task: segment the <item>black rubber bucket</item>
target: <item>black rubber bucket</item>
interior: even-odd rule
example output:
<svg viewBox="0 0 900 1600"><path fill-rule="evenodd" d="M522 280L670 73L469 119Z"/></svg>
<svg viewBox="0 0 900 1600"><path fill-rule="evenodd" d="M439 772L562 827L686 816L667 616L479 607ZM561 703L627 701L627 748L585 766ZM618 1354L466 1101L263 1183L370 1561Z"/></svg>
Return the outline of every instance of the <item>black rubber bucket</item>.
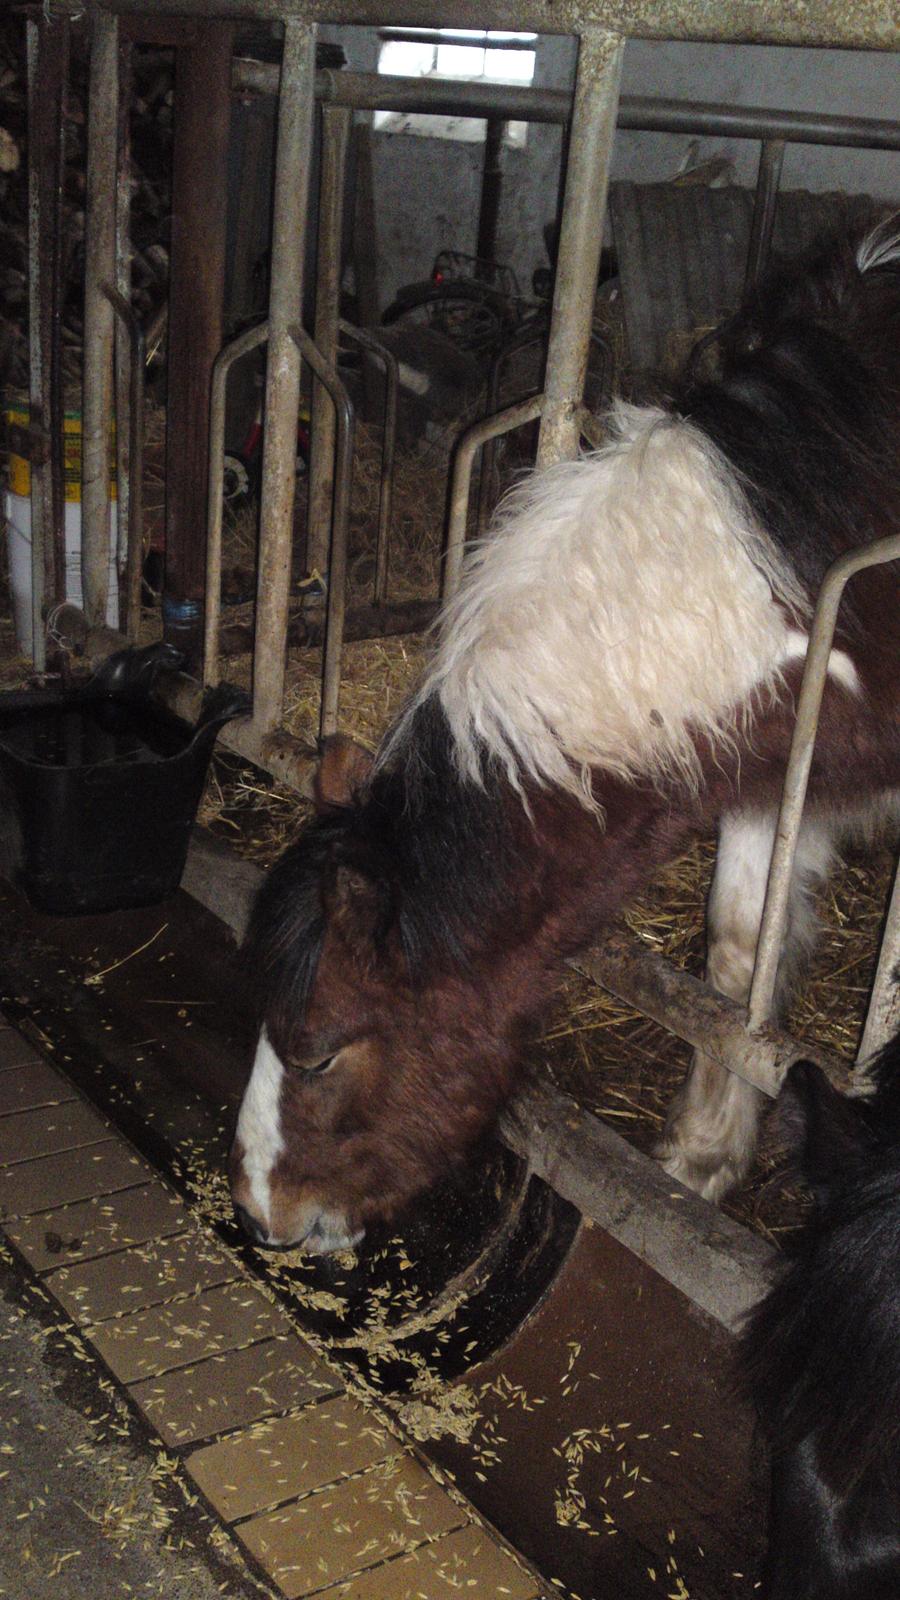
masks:
<svg viewBox="0 0 900 1600"><path fill-rule="evenodd" d="M180 666L181 654L166 644L114 655L86 685L75 691L29 691L0 694L0 782L4 815L6 871L38 910L66 916L142 907L163 900L178 887L211 753L218 733L226 721L249 712L248 696L225 686L210 693L192 729L150 696L159 671Z"/></svg>

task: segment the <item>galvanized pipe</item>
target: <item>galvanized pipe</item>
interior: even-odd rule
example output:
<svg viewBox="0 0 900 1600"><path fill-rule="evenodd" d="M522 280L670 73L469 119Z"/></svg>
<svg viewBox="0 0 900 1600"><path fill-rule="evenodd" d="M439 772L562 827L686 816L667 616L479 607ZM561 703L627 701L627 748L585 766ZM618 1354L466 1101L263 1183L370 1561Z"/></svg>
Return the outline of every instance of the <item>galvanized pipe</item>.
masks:
<svg viewBox="0 0 900 1600"><path fill-rule="evenodd" d="M379 507L376 543L375 576L373 594L374 605L379 606L386 602L389 577L389 568L394 465L399 391L399 364L394 354L369 333L353 326L342 319L339 325L341 334L383 363L385 370L385 407L382 446L382 463L379 490Z"/></svg>
<svg viewBox="0 0 900 1600"><path fill-rule="evenodd" d="M900 933L900 864L897 865L875 976L855 1069L858 1080L864 1080L872 1058L882 1046L900 1030Z"/></svg>
<svg viewBox="0 0 900 1600"><path fill-rule="evenodd" d="M883 539L844 554L831 565L822 584L815 609L805 667L797 705L796 721L784 784L748 1008L749 1025L752 1032L762 1027L771 1014L787 918L791 876L813 755L816 732L840 602L847 582L859 571L900 558L900 536Z"/></svg>
<svg viewBox="0 0 900 1600"><path fill-rule="evenodd" d="M117 423L115 445L117 570L121 581L127 565L131 531L132 446L134 433L134 375L133 371L134 335L130 317L122 318L114 302L113 307L121 317L115 338L114 409ZM132 253L130 235L131 174L130 131L131 96L133 92L131 42L125 39L119 46L115 250L115 291L130 308ZM127 415L131 424L130 435L121 424ZM142 363L147 359L143 351Z"/></svg>
<svg viewBox="0 0 900 1600"><path fill-rule="evenodd" d="M885 49L896 48L897 24L894 0L868 0L862 5L835 4L835 0L806 0L802 6L786 6L783 0L744 0L741 4L724 5L721 0L696 0L688 7L680 0L622 0L614 6L607 0L515 0L515 30L581 34L589 27L613 18L623 35L645 38ZM287 16L301 15L310 22L372 26L381 20L368 0L299 0L215 0L217 16L281 21ZM390 13L396 26L510 30L510 0L485 5L481 0L394 0ZM139 12L144 19L170 15L173 0L90 0L92 6L104 5L122 12ZM211 0L178 0L179 16L208 18Z"/></svg>
<svg viewBox="0 0 900 1600"><path fill-rule="evenodd" d="M458 442L450 480L449 509L442 589L442 599L445 604L455 593L460 581L466 538L472 472L475 456L484 443L538 418L542 413L546 396L539 394L476 423L463 434Z"/></svg>
<svg viewBox="0 0 900 1600"><path fill-rule="evenodd" d="M82 541L81 564L85 613L91 626L105 622L108 597L110 531L109 500L113 357L115 316L103 286L115 282L115 257L118 97L118 22L116 16L100 10L93 12L90 56L85 227L85 278L82 465Z"/></svg>
<svg viewBox="0 0 900 1600"><path fill-rule="evenodd" d="M124 463L130 480L129 510L127 526L127 544L125 560L126 636L131 645L138 641L140 630L140 605L143 558L143 439L144 417L145 338L140 319L128 300L111 285L104 285L103 289L128 338L129 358L129 386L126 400L128 425L125 429L123 411L116 405L117 455L120 466ZM121 517L121 490L119 486L119 513Z"/></svg>
<svg viewBox="0 0 900 1600"><path fill-rule="evenodd" d="M50 451L61 448L61 441L55 441L49 421L50 373L42 313L50 301L50 285L46 283L43 268L47 254L43 238L48 223L42 202L36 122L40 90L41 30L47 24L29 17L26 22L29 125L28 182L29 398L29 422L34 440L40 427L45 434L40 451L31 448L30 484L31 494L31 584L32 658L36 670L43 671L46 664L46 643L43 619L45 591L45 544L52 525L52 491Z"/></svg>
<svg viewBox="0 0 900 1600"><path fill-rule="evenodd" d="M345 176L353 113L349 108L325 105L322 109L322 146L319 206L314 339L326 363L336 368L337 364ZM314 379L312 393L308 528L306 560L307 571L324 577L328 573L334 491L335 413L328 391L318 379Z"/></svg>
<svg viewBox="0 0 900 1600"><path fill-rule="evenodd" d="M297 417L299 407L301 356L290 330L301 317L306 224L313 122L314 27L293 16L285 22L274 185L269 314L269 344L265 398L263 464L253 680L253 718L260 729L269 732L278 725L282 714L293 530Z"/></svg>
<svg viewBox="0 0 900 1600"><path fill-rule="evenodd" d="M323 739L337 730L346 597L347 552L350 492L353 454L354 417L351 402L334 366L326 362L313 341L298 322L290 325L288 331L298 350L331 396L335 408L337 436L335 471L334 506L326 616L326 633L322 674L319 734ZM260 625L257 612L257 634Z"/></svg>
<svg viewBox="0 0 900 1600"><path fill-rule="evenodd" d="M739 107L721 103L627 95L620 98L616 127L622 130L758 140L777 138L796 143L876 149L900 150L900 121L752 107ZM322 102L367 110L426 111L432 113L564 125L571 121L573 102L571 91L539 87L492 85L461 81L324 70L315 73L315 95ZM232 80L235 91L277 94L280 69L275 65L239 58L234 62Z"/></svg>
<svg viewBox="0 0 900 1600"><path fill-rule="evenodd" d="M214 362L211 378L208 497L203 670L203 685L213 685L219 682L219 636L221 604L223 494L227 382L231 366L268 339L268 323L263 323L242 332L222 349Z"/></svg>
<svg viewBox="0 0 900 1600"><path fill-rule="evenodd" d="M767 139L761 145L744 285L745 292L757 283L765 272L769 257L786 142L782 139Z"/></svg>
<svg viewBox="0 0 900 1600"><path fill-rule="evenodd" d="M538 469L576 456L579 438L578 410L583 396L605 217L609 167L614 136L624 43L618 36L593 28L580 41L559 247L544 386L545 396L537 453Z"/></svg>

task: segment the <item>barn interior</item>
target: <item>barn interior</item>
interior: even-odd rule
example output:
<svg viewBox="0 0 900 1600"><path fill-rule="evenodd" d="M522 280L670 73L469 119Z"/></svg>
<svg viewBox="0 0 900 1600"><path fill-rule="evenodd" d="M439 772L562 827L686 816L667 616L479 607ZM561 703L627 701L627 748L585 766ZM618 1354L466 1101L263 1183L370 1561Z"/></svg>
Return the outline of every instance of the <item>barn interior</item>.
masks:
<svg viewBox="0 0 900 1600"><path fill-rule="evenodd" d="M262 875L308 818L318 739L338 730L374 748L415 683L468 541L487 535L494 506L523 472L600 444L608 402L662 395L767 264L897 198L896 19L889 4L760 8L499 0L475 21L470 7L258 0L50 0L0 17L0 382L5 422L0 677L4 879L0 882L0 1253L11 1350L28 1330L33 1369L9 1371L3 1449L12 1474L0 1592L23 1597L179 1592L431 1600L465 1586L482 1595L728 1599L754 1592L764 1537L767 1459L734 1376L735 1334L803 1217L807 1198L785 1173L773 1124L749 1181L718 1210L670 1181L649 1156L694 1045L714 1032L725 1055L747 1019L716 1010L704 985L704 911L716 841L702 838L626 910L610 938L574 965L528 1051L527 1083L487 1148L410 1216L333 1260L255 1250L234 1224L224 1168L253 1046L253 1002L244 987L239 943ZM888 976L900 952L892 851L858 851L822 894L823 939L760 1083L790 1048L819 1054L840 1083L897 1010ZM123 673L147 695L142 719L110 733L76 708L121 687ZM62 1498L88 1504L78 1537L58 1532Z"/></svg>

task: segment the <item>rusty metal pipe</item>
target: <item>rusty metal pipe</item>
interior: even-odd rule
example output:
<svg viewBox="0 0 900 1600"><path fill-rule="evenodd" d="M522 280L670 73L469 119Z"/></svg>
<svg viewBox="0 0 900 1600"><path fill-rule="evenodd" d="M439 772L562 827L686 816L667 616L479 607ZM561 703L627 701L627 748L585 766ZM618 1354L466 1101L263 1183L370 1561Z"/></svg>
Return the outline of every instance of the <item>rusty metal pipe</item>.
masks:
<svg viewBox="0 0 900 1600"><path fill-rule="evenodd" d="M143 447L145 368L145 337L141 321L128 300L110 285L103 285L103 290L127 335L129 343L128 429L123 428L123 415L117 410L117 441L127 438L127 449L117 449L120 467L124 456L130 481L128 501L127 542L125 558L126 636L130 644L137 643L140 631L140 606L143 560ZM122 496L118 496L120 518Z"/></svg>
<svg viewBox="0 0 900 1600"><path fill-rule="evenodd" d="M82 580L85 612L91 625L106 622L109 574L110 516L109 496L114 328L114 312L103 286L115 282L116 204L119 47L117 17L97 10L92 15L88 119L88 154L85 226L85 271L82 466Z"/></svg>
<svg viewBox="0 0 900 1600"><path fill-rule="evenodd" d="M319 733L324 738L337 730L346 597L347 552L350 491L353 454L354 414L349 397L335 367L326 362L314 342L298 322L289 326L288 332L300 352L331 397L335 408L337 438L335 468L334 506L326 616L326 634L323 665Z"/></svg>
<svg viewBox="0 0 900 1600"><path fill-rule="evenodd" d="M900 864L897 865L873 985L857 1059L855 1073L859 1080L864 1079L872 1057L900 1030L900 937Z"/></svg>
<svg viewBox="0 0 900 1600"><path fill-rule="evenodd" d="M821 586L814 614L781 803L748 1006L749 1026L754 1031L762 1027L771 1014L787 917L792 869L814 750L816 732L840 602L847 582L859 571L900 558L900 535L846 553L831 565Z"/></svg>
<svg viewBox="0 0 900 1600"><path fill-rule="evenodd" d="M232 365L268 339L268 323L263 323L242 332L222 349L214 362L211 379L209 458L203 672L204 685L213 685L219 681L219 636L221 604L223 494L227 381Z"/></svg>
<svg viewBox="0 0 900 1600"><path fill-rule="evenodd" d="M385 370L385 415L382 444L382 463L379 490L379 506L373 598L375 606L385 605L388 589L394 465L399 391L399 364L394 354L369 333L341 320L339 325L341 334L383 363Z"/></svg>
<svg viewBox="0 0 900 1600"><path fill-rule="evenodd" d="M642 131L757 140L780 138L797 143L877 149L900 149L900 122L885 119L836 116L808 111L789 111L650 96L621 96L616 126L623 131ZM481 118L496 117L554 125L566 125L572 117L572 92L544 87L491 85L438 79L323 70L316 73L315 92L318 100L365 110L420 111ZM236 91L275 95L278 89L279 67L239 57L234 63L232 83Z"/></svg>
<svg viewBox="0 0 900 1600"><path fill-rule="evenodd" d="M314 27L292 16L285 23L274 186L269 317L269 346L265 395L263 463L253 681L253 717L259 729L268 732L276 727L282 716L292 545L296 464L296 430L299 405L301 356L290 330L301 318L306 225L313 121Z"/></svg>
<svg viewBox="0 0 900 1600"><path fill-rule="evenodd" d="M742 4L723 5L720 0L695 0L687 7L682 0L625 0L614 7L594 0L516 0L515 30L580 34L601 16L613 14L623 35L646 38L884 49L896 48L896 13L893 0L865 0L864 4L847 4L832 0L807 0L803 6L787 6L780 0L743 0ZM309 22L371 26L379 20L369 0L303 0L302 9L298 0L216 0L215 11L221 17L279 20L300 14ZM396 26L508 30L511 21L508 0L485 5L483 0L434 0L423 6L422 0L394 0L390 16ZM104 5L125 13L138 11L145 20L171 14L172 0L90 0L93 5ZM210 11L210 0L178 0L178 16L206 18Z"/></svg>
<svg viewBox="0 0 900 1600"><path fill-rule="evenodd" d="M621 37L593 28L580 41L561 227L544 385L545 395L537 454L538 469L576 456L579 438L578 409L583 397L604 224L610 158L614 136L624 44Z"/></svg>
<svg viewBox="0 0 900 1600"><path fill-rule="evenodd" d="M488 441L536 419L542 414L545 398L542 393L478 422L466 431L458 442L450 481L449 508L442 589L442 600L446 603L455 593L460 581L466 537L471 480L474 460L479 449Z"/></svg>
<svg viewBox="0 0 900 1600"><path fill-rule="evenodd" d="M329 365L336 368L337 364L345 176L353 114L348 108L327 105L322 108L322 149L318 223L318 236L314 338L319 351ZM312 392L308 530L306 560L307 571L325 576L328 570L334 493L335 413L328 391L318 379L314 379Z"/></svg>
<svg viewBox="0 0 900 1600"><path fill-rule="evenodd" d="M782 139L767 139L761 145L744 285L745 292L759 281L766 269L769 257L786 142Z"/></svg>

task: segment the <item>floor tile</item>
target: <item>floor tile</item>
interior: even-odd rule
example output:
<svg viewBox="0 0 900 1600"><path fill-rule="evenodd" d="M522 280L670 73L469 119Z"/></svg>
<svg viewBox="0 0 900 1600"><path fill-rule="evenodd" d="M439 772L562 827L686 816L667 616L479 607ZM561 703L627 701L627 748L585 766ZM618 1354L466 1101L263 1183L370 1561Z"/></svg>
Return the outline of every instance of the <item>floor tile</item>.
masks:
<svg viewBox="0 0 900 1600"><path fill-rule="evenodd" d="M292 1335L212 1357L198 1364L137 1383L130 1388L132 1397L167 1445L182 1446L339 1392L342 1383L301 1339Z"/></svg>
<svg viewBox="0 0 900 1600"><path fill-rule="evenodd" d="M92 1258L179 1232L190 1226L189 1213L178 1198L157 1179L99 1197L64 1205L37 1215L6 1222L6 1233L37 1271L58 1267L60 1263Z"/></svg>
<svg viewBox="0 0 900 1600"><path fill-rule="evenodd" d="M0 1118L0 1165L15 1164L97 1143L110 1137L111 1127L90 1107L77 1099L64 1104L29 1110Z"/></svg>
<svg viewBox="0 0 900 1600"><path fill-rule="evenodd" d="M76 1321L83 1325L143 1309L238 1278L241 1274L236 1262L219 1249L207 1233L195 1227L185 1233L156 1243L140 1245L102 1259L63 1267L47 1276L46 1285Z"/></svg>
<svg viewBox="0 0 900 1600"><path fill-rule="evenodd" d="M319 1488L384 1460L398 1450L397 1440L368 1413L343 1395L289 1417L255 1426L231 1438L195 1452L187 1461L189 1473L227 1521L247 1516Z"/></svg>
<svg viewBox="0 0 900 1600"><path fill-rule="evenodd" d="M542 1590L531 1575L519 1566L499 1543L479 1525L472 1523L425 1545L409 1555L397 1558L323 1591L317 1600L443 1600L459 1600L460 1593L468 1593L480 1600L539 1600Z"/></svg>
<svg viewBox="0 0 900 1600"><path fill-rule="evenodd" d="M0 1032L0 1071L39 1061L43 1059L32 1045L28 1043L18 1031L10 1027L4 1027Z"/></svg>
<svg viewBox="0 0 900 1600"><path fill-rule="evenodd" d="M104 1143L41 1158L14 1166L0 1167L0 1223L11 1217L25 1216L135 1185L152 1177L151 1169L126 1145L117 1138Z"/></svg>
<svg viewBox="0 0 900 1600"><path fill-rule="evenodd" d="M30 1064L0 1072L0 1116L13 1112L24 1111L37 1107L54 1105L78 1099L73 1086L47 1063L42 1060L37 1060Z"/></svg>
<svg viewBox="0 0 900 1600"><path fill-rule="evenodd" d="M196 1362L200 1358L293 1331L285 1315L247 1282L243 1281L212 1289L174 1304L152 1308L84 1330L88 1338L122 1383L130 1383Z"/></svg>
<svg viewBox="0 0 900 1600"><path fill-rule="evenodd" d="M290 1600L336 1583L363 1568L410 1549L467 1521L466 1512L415 1462L407 1457L389 1460L359 1476L327 1488L292 1505L240 1524L235 1532Z"/></svg>

